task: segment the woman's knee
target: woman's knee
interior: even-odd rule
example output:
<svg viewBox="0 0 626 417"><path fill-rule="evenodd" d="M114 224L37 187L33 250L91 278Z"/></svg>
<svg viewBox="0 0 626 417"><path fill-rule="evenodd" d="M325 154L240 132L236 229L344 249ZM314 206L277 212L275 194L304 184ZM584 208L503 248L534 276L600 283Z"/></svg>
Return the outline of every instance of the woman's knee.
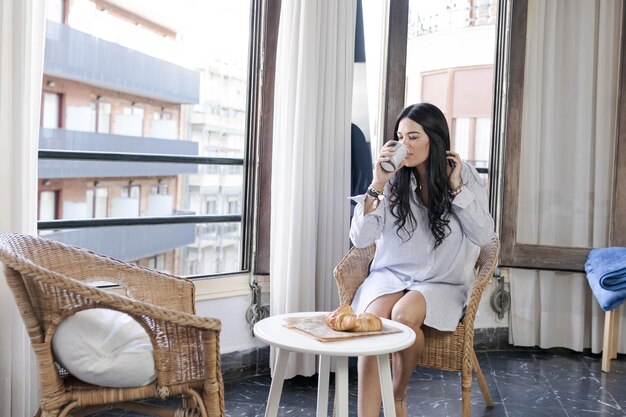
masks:
<svg viewBox="0 0 626 417"><path fill-rule="evenodd" d="M391 312L391 319L413 328L418 328L422 326L424 322L426 314L426 306L422 296L420 295L417 300L411 300L414 302L398 302L393 308Z"/></svg>
<svg viewBox="0 0 626 417"><path fill-rule="evenodd" d="M399 310L392 310L391 318L392 320L403 324L409 327L414 328L418 328L422 326L424 321L425 317L420 315L413 311Z"/></svg>

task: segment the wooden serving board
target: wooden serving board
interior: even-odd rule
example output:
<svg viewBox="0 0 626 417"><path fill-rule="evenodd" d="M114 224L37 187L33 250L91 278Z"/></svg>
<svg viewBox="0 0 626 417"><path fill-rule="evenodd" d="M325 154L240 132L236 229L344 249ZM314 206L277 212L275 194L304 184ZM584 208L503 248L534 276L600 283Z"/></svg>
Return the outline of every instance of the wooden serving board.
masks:
<svg viewBox="0 0 626 417"><path fill-rule="evenodd" d="M369 336L388 334L401 332L401 330L384 324L382 330L367 332L342 332L331 329L324 321L325 314L306 317L286 317L284 325L288 328L293 329L322 342L329 342Z"/></svg>

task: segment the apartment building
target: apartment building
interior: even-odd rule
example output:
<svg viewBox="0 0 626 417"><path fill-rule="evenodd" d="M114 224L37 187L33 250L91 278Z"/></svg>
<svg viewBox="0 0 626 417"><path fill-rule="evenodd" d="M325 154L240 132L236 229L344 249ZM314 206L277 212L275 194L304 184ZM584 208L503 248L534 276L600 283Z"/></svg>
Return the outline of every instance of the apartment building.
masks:
<svg viewBox="0 0 626 417"><path fill-rule="evenodd" d="M193 275L238 270L240 261L241 223L170 223L144 225L128 224L83 227L51 228L44 223L51 220L77 221L85 219L159 217L193 214L240 214L242 206L242 167L162 162L139 162L121 154L154 154L174 156L242 157L246 84L245 72L236 78L224 71L190 69L179 65L180 38L175 29L120 6L120 2L77 0L52 0L48 2L41 118L40 151L65 151L66 155L49 159L44 155L39 162L39 209L40 232L50 238L86 248L144 266L175 273ZM109 160L73 159L72 152L120 154ZM227 89L235 91L227 106L219 100ZM220 78L220 84L210 82L216 77Z"/></svg>

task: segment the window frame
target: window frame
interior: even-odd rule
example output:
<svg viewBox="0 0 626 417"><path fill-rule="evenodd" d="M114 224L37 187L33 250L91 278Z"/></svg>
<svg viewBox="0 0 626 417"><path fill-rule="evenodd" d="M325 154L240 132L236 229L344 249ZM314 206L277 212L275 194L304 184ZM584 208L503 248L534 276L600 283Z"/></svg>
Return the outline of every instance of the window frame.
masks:
<svg viewBox="0 0 626 417"><path fill-rule="evenodd" d="M260 193L260 188L265 190L271 178L271 139L272 131L274 74L280 4L280 0L250 0L250 45L248 55L248 72L245 135L247 139L243 158L194 156L119 152L99 152L39 149L38 159L143 162L161 162L182 164L243 166L243 190L241 215L193 215L157 216L37 221L38 230L68 229L118 226L194 223L194 224L241 223L241 261L239 270L232 272L193 275L187 278L208 278L238 275L252 271L269 272L269 267L259 269L257 259L261 258L269 264L269 193ZM264 248L261 254L256 251L259 247ZM263 232L256 233L262 228Z"/></svg>
<svg viewBox="0 0 626 417"><path fill-rule="evenodd" d="M526 36L528 0L500 0L506 3L508 10L509 28L507 42L502 42L502 60L499 64L503 79L495 85L505 91L506 101L501 107L502 117L494 128L502 132L495 143L492 161L503 165L497 187L499 198L496 202L500 215L499 228L501 236L501 246L500 265L506 267L546 270L584 272L584 265L591 248L579 247L566 247L517 243L517 220L523 102ZM609 236L609 244L613 246L626 246L626 167L618 162L626 157L626 7L622 7L622 12L618 89L616 136L614 168L614 186L615 196L612 203ZM513 83L505 80L518 80Z"/></svg>

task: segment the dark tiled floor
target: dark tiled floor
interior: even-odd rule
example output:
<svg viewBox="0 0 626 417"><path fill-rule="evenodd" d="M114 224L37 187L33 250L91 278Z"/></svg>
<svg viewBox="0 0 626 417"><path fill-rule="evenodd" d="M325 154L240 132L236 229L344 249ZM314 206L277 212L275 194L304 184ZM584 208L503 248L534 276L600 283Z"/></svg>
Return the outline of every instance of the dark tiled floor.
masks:
<svg viewBox="0 0 626 417"><path fill-rule="evenodd" d="M600 355L583 354L561 349L542 350L534 349L517 349L513 350L484 351L477 354L495 403L493 408L487 408L475 380L472 389L471 413L473 417L483 416L534 417L591 417L626 416L626 355L620 355L617 360L612 361L612 372L606 375L600 371ZM411 417L440 417L461 415L461 398L460 373L447 372L418 368L411 379L409 387L408 410ZM263 416L270 382L269 376L255 376L225 384L226 415L233 417L250 417ZM285 382L278 416L315 416L317 377L297 377ZM356 416L356 370L350 369L350 416ZM114 410L97 413L98 417L109 416L135 417L140 414Z"/></svg>

